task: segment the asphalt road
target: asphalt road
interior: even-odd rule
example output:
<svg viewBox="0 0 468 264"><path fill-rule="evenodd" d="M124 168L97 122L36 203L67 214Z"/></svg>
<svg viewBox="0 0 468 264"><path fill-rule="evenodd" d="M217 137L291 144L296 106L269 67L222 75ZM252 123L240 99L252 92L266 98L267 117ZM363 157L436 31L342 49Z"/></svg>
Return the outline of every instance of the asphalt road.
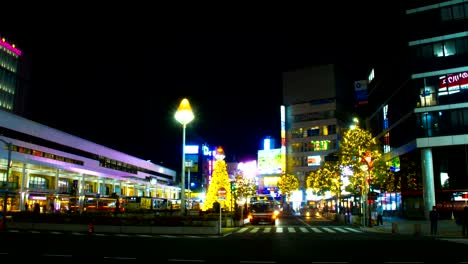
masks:
<svg viewBox="0 0 468 264"><path fill-rule="evenodd" d="M183 235L177 236L136 234L132 235L110 234L95 234L91 237L87 234L45 231L41 232L9 232L1 233L0 259L26 263L169 263L309 263L454 263L468 263L468 245L439 240L431 237L418 237L405 235L370 232L358 227L342 226L317 219L309 219L292 217L279 219L275 225L247 225L222 236L193 236Z"/></svg>

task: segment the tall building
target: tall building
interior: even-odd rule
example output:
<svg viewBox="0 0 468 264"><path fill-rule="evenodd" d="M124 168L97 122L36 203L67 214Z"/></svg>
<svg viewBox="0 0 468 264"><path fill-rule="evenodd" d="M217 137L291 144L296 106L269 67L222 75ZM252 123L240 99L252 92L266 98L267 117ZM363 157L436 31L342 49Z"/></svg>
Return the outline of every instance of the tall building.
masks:
<svg viewBox="0 0 468 264"><path fill-rule="evenodd" d="M413 180L422 186L422 190L409 188L408 182L401 182L402 214L408 217L427 217L433 206L438 206L443 215L447 217L462 207L463 203L458 203L468 191L468 65L467 61L468 55L468 1L420 1L405 1L400 14L401 19L395 15L395 21L403 21L402 34L405 39L400 42L404 48L400 49L398 43L388 52L389 56L379 59L380 63L375 63L369 73L369 106L371 110L367 122L372 131L382 142L386 160L398 165L404 175L414 174Z"/></svg>
<svg viewBox="0 0 468 264"><path fill-rule="evenodd" d="M339 66L332 64L327 64L284 73L283 78L283 103L285 107L285 119L286 173L298 176L303 197L297 197L302 201L295 201L295 204L304 202L308 199L306 195L306 178L310 172L319 169L327 155L337 151L340 132L343 127L349 126L352 116L352 82L347 82L347 75Z"/></svg>
<svg viewBox="0 0 468 264"><path fill-rule="evenodd" d="M8 38L0 35L0 109L6 111L12 112L20 115L24 115L25 111L27 95L29 84L29 60L25 59L23 52L19 49L18 49L14 43L8 40Z"/></svg>

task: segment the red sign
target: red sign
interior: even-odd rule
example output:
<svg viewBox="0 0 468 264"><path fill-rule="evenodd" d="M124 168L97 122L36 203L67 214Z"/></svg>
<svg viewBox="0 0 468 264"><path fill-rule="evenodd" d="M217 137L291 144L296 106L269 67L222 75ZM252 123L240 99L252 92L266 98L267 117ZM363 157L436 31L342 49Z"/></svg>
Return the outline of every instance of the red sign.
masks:
<svg viewBox="0 0 468 264"><path fill-rule="evenodd" d="M225 200L226 198L227 191L226 190L224 187L220 187L218 190L218 200Z"/></svg>
<svg viewBox="0 0 468 264"><path fill-rule="evenodd" d="M468 72L462 72L454 74L449 74L445 76L441 76L439 82L439 88L444 88L448 86L451 87L451 86L464 85L468 84Z"/></svg>

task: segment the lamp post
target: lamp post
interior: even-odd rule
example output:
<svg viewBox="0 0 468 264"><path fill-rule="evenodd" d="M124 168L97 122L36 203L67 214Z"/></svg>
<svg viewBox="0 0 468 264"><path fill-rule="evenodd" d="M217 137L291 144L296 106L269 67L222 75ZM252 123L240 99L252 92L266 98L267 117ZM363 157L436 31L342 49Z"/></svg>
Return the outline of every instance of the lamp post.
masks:
<svg viewBox="0 0 468 264"><path fill-rule="evenodd" d="M9 190L8 186L9 180L9 175L11 159L12 143L10 142L8 142L2 139L0 139L7 147L8 149L8 154L6 170L5 185L5 189L3 205L3 216L4 218L6 217L7 207L8 192ZM3 223L6 223L5 218L4 220L3 218Z"/></svg>
<svg viewBox="0 0 468 264"><path fill-rule="evenodd" d="M188 191L188 198L190 204L191 201L191 180L190 175L191 169L193 166L193 162L191 159L190 161L186 161L185 163L187 168L188 168L188 185L187 183Z"/></svg>
<svg viewBox="0 0 468 264"><path fill-rule="evenodd" d="M370 202L369 195L371 192L370 179L371 181L371 171L373 167L373 162L372 157L370 153L363 153L362 161L365 162L365 170L367 173L367 180L365 177L364 187L367 193L366 198L366 202L368 209L368 219L365 220L368 221L368 226L372 228L372 207Z"/></svg>
<svg viewBox="0 0 468 264"><path fill-rule="evenodd" d="M185 195L185 143L186 125L194 119L194 115L189 102L185 97L181 102L175 114L175 118L178 122L182 124L183 129L182 138L182 159L181 182L181 212L184 216L186 212Z"/></svg>

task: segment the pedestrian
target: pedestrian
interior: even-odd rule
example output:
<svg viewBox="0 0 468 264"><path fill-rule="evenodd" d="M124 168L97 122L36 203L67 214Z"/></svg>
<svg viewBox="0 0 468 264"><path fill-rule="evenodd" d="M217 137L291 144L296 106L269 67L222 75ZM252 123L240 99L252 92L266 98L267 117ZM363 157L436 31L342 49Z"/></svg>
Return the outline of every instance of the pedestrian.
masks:
<svg viewBox="0 0 468 264"><path fill-rule="evenodd" d="M377 225L383 225L383 206L379 206L378 209L377 221Z"/></svg>
<svg viewBox="0 0 468 264"><path fill-rule="evenodd" d="M430 229L431 235L437 235L438 222L439 218L439 214L436 208L436 206L433 206L432 212L431 210L429 214L430 224Z"/></svg>
<svg viewBox="0 0 468 264"><path fill-rule="evenodd" d="M468 206L465 206L463 211L462 220L462 230L463 236L464 238L468 238Z"/></svg>

